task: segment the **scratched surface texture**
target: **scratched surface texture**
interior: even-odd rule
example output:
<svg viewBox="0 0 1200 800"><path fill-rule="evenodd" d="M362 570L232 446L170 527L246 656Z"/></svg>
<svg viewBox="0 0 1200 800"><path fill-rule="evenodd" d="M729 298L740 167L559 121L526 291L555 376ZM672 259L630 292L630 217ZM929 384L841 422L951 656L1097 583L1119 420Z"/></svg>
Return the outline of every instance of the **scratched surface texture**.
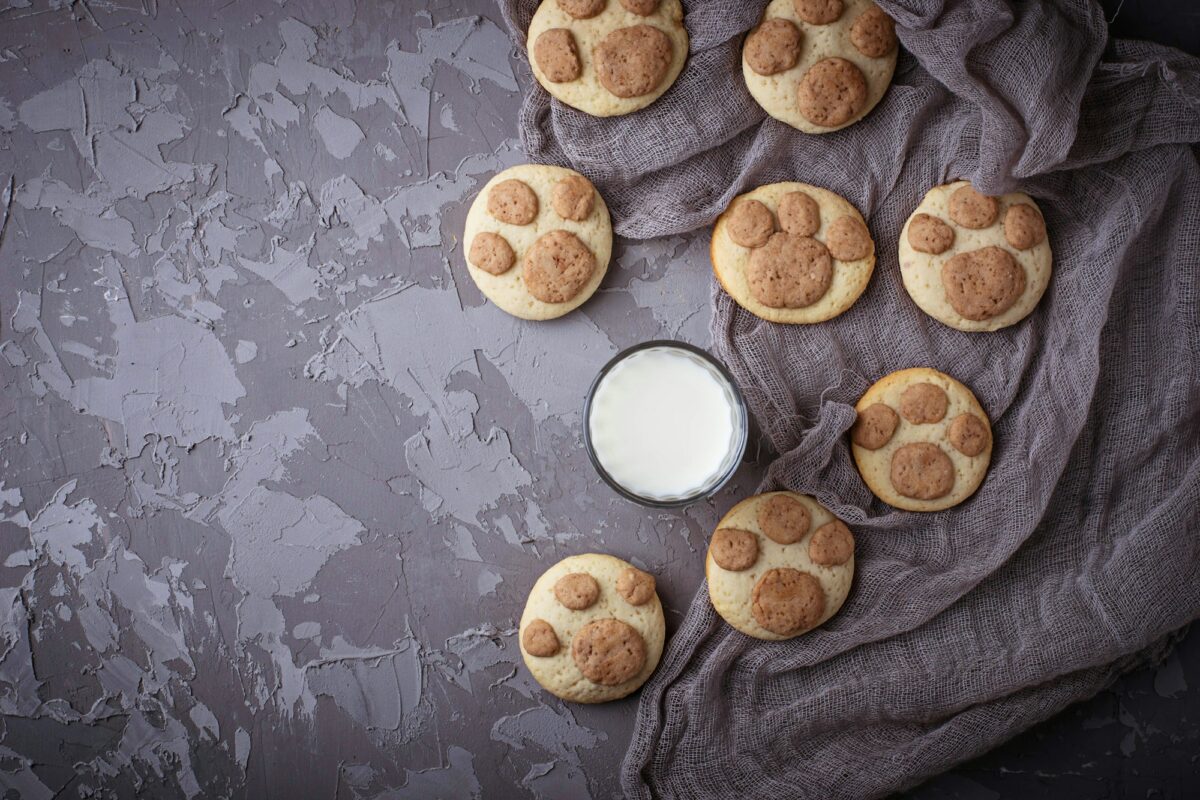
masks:
<svg viewBox="0 0 1200 800"><path fill-rule="evenodd" d="M526 591L540 571L565 554L606 549L657 573L672 629L698 586L707 535L719 514L755 487L764 456L756 454L716 500L676 512L647 512L621 501L595 477L580 447L580 403L595 370L621 347L660 335L706 344L710 285L705 234L619 246L603 290L580 311L554 323L521 324L486 304L467 276L458 239L468 200L492 173L523 160L513 132L520 96L531 77L484 0L444 3L326 1L221 3L150 0L0 0L0 743L0 794L5 797L298 798L613 797L636 700L586 709L544 695L520 667L514 632ZM1184 675L1200 665L1200 648L1187 643L1156 672L1145 672L982 760L921 788L916 797L986 797L1046 790L1055 775L1085 797L1182 785L1197 768L1199 696Z"/></svg>

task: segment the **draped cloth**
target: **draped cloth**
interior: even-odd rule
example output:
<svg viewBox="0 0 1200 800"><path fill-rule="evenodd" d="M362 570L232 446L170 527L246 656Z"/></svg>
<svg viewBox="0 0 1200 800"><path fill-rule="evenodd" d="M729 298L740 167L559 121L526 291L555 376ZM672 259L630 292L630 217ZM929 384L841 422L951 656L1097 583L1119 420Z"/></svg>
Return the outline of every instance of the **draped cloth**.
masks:
<svg viewBox="0 0 1200 800"><path fill-rule="evenodd" d="M708 228L733 197L763 183L795 179L834 190L862 210L877 246L877 271L856 305L832 321L807 327L768 324L738 307L706 272L681 268L664 280L711 282L713 348L738 381L774 458L761 485L814 495L856 533L856 577L846 605L824 627L783 643L756 641L722 623L702 586L642 696L621 783L631 797L871 797L908 787L985 751L1110 684L1117 676L1155 656L1200 612L1200 168L1200 60L1163 46L1108 38L1101 8L1083 0L1017 4L995 0L886 2L902 46L893 85L866 119L836 133L808 136L766 116L744 88L740 47L765 2L685 2L691 52L679 81L648 109L623 117L599 120L566 107L532 84L520 113L520 136L531 160L571 166L591 178L608 203L618 234L641 239ZM995 333L959 333L923 314L903 290L896 253L902 224L929 188L962 177L989 195L1018 190L1031 194L1045 215L1055 267L1046 295L1028 319ZM880 376L911 366L932 366L971 386L992 421L995 444L989 473L977 495L953 509L925 514L897 511L874 498L854 469L847 438L857 398ZM522 44L536 0L501 0L513 40Z"/></svg>

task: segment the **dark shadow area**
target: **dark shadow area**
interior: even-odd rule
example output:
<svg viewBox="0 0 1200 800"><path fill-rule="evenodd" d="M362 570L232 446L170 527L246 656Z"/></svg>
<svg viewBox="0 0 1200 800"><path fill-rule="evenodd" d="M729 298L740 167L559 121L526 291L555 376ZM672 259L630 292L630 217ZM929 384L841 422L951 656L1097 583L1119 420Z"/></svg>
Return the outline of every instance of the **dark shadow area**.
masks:
<svg viewBox="0 0 1200 800"><path fill-rule="evenodd" d="M1200 54L1200 3L1196 0L1101 0L1109 26L1111 36L1116 37L1149 40L1172 46L1194 55Z"/></svg>

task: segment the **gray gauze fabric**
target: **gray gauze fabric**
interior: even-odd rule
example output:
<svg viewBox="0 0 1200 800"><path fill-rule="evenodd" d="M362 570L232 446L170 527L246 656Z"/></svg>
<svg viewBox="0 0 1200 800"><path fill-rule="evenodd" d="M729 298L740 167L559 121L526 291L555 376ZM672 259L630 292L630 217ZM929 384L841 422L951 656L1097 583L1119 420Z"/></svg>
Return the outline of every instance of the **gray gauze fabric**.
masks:
<svg viewBox="0 0 1200 800"><path fill-rule="evenodd" d="M1193 143L1200 141L1200 60L1160 46L1108 39L1101 9L1092 3L880 2L897 21L902 50L893 86L868 118L838 133L810 137L764 117L744 88L740 72L740 39L760 16L764 3L686 3L692 53L677 84L645 111L613 120L587 118L533 87L523 106L521 135L532 160L571 165L595 180L624 236L649 237L707 227L733 196L762 183L793 179L831 188L863 210L877 244L878 265L867 291L848 312L827 323L801 327L767 324L739 308L713 283L714 348L736 376L769 445L779 454L762 484L815 495L857 533L857 576L846 605L825 627L785 643L761 643L732 630L716 616L702 587L642 697L622 785L634 797L867 797L903 788L976 755L1108 685L1116 675L1141 663L1200 613L1200 172ZM1026 320L996 333L967 334L945 327L920 312L902 288L896 255L899 230L928 188L962 176L990 194L1019 189L1034 196L1044 213L1054 254L1054 274L1044 299ZM934 366L971 386L994 423L995 446L989 475L973 499L933 515L898 512L875 499L855 472L847 441L855 401L875 379L908 366ZM517 42L537 3L508 1L502 5ZM708 274L680 274L674 280L712 280Z"/></svg>

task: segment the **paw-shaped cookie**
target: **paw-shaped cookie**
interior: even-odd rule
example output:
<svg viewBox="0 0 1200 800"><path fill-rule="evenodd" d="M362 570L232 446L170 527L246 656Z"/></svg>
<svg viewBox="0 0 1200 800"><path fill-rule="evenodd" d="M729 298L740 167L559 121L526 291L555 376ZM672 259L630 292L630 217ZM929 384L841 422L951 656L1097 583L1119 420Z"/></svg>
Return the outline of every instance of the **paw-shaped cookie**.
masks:
<svg viewBox="0 0 1200 800"><path fill-rule="evenodd" d="M773 492L755 496L738 503L720 522L712 537L706 560L706 576L713 608L734 628L759 639L780 640L795 637L824 623L838 611L849 592L854 570L854 538L848 527L811 497L790 492Z"/></svg>
<svg viewBox="0 0 1200 800"><path fill-rule="evenodd" d="M739 305L759 317L772 322L799 324L820 322L836 316L850 307L866 288L875 264L874 243L861 214L845 199L825 189L798 182L784 182L762 186L735 198L714 225L710 253L714 271L721 284Z"/></svg>
<svg viewBox="0 0 1200 800"><path fill-rule="evenodd" d="M850 433L853 456L861 476L877 497L894 507L913 511L936 511L954 506L971 496L983 481L990 462L992 435L987 415L969 388L949 376L929 368L911 368L887 375L869 388L856 405L857 419Z"/></svg>
<svg viewBox="0 0 1200 800"><path fill-rule="evenodd" d="M532 321L556 318L581 305L597 290L606 272L612 249L612 232L607 207L589 179L572 170L550 165L517 165L498 174L484 186L468 212L463 239L464 251L471 276L486 297L509 314Z"/></svg>
<svg viewBox="0 0 1200 800"><path fill-rule="evenodd" d="M530 23L527 40L529 59L535 78L553 97L585 113L601 117L627 114L649 105L673 84L683 67L689 49L680 0L543 0Z"/></svg>
<svg viewBox="0 0 1200 800"><path fill-rule="evenodd" d="M770 116L807 133L823 133L839 130L864 117L880 100L892 80L898 49L893 21L870 0L774 0L767 6L760 24L748 34L743 47L743 75L749 91Z"/></svg>
<svg viewBox="0 0 1200 800"><path fill-rule="evenodd" d="M1035 202L1025 193L1012 193L997 197L982 196L966 180L932 188L905 224L899 240L899 260L905 289L922 310L950 327L965 331L993 331L1019 322L1035 308L1048 284L1052 269L1052 255L1042 215Z"/></svg>
<svg viewBox="0 0 1200 800"><path fill-rule="evenodd" d="M666 632L662 607L656 593L654 577L613 556L586 554L565 558L544 573L531 590L519 627L519 642L526 666L542 687L568 701L587 703L605 702L623 697L638 689L654 671L661 656Z"/></svg>

